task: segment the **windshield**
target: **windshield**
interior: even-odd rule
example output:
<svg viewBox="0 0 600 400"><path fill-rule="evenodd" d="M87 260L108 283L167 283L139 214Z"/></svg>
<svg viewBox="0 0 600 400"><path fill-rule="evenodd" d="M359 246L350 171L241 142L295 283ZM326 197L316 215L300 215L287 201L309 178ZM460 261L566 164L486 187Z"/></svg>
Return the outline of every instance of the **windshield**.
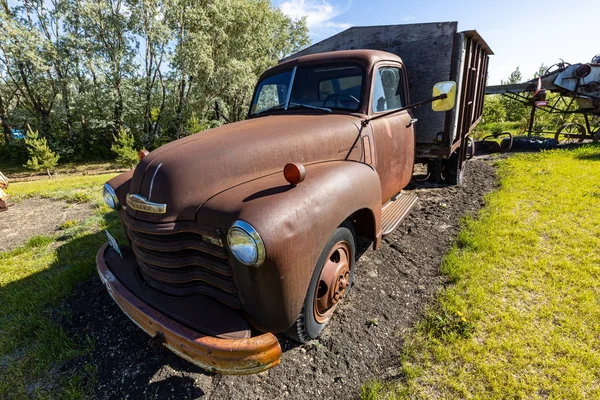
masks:
<svg viewBox="0 0 600 400"><path fill-rule="evenodd" d="M347 64L343 65L309 67L303 67L281 73L268 77L259 83L251 107L251 115L255 115L268 110L285 108L290 82L292 86L288 107L289 109L306 106L317 109L324 109L328 111L335 109L354 111L358 110L360 104L363 75L361 68L355 65Z"/></svg>

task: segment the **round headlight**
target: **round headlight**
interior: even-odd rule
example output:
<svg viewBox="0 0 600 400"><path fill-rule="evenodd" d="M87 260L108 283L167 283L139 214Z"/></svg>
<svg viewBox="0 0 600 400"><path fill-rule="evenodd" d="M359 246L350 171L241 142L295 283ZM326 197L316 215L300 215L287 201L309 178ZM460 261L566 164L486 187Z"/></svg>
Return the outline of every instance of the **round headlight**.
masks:
<svg viewBox="0 0 600 400"><path fill-rule="evenodd" d="M265 251L264 244L257 231L249 224L243 221L237 220L229 230L227 237L230 251L239 262L245 265L252 266L259 266L264 261L265 255Z"/></svg>
<svg viewBox="0 0 600 400"><path fill-rule="evenodd" d="M114 190L110 185L106 184L105 183L103 190L103 197L106 204L112 209L117 210L120 206L118 198Z"/></svg>

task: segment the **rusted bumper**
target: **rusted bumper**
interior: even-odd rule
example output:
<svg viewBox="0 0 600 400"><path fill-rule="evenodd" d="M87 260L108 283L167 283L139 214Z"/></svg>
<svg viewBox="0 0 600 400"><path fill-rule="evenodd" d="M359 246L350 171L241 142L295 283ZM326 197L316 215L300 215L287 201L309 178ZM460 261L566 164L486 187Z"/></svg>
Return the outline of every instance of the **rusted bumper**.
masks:
<svg viewBox="0 0 600 400"><path fill-rule="evenodd" d="M244 339L223 339L202 334L187 327L166 316L146 303L126 288L109 269L106 263L104 254L109 249L108 242L98 252L96 261L99 274L110 295L129 318L152 337L161 337L162 344L181 357L209 371L225 374L252 374L266 370L279 364L281 353L281 348L276 337L270 333Z"/></svg>

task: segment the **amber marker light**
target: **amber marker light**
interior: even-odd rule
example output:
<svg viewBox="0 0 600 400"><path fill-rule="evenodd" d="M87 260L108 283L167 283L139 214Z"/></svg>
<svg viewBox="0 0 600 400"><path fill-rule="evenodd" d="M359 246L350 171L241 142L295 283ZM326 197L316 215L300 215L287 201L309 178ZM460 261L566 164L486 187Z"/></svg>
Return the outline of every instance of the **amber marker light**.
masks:
<svg viewBox="0 0 600 400"><path fill-rule="evenodd" d="M140 161L146 156L149 154L149 151L145 149L143 149L138 152L138 156Z"/></svg>
<svg viewBox="0 0 600 400"><path fill-rule="evenodd" d="M305 179L305 167L300 163L287 163L284 168L284 177L289 183L293 185L297 185Z"/></svg>

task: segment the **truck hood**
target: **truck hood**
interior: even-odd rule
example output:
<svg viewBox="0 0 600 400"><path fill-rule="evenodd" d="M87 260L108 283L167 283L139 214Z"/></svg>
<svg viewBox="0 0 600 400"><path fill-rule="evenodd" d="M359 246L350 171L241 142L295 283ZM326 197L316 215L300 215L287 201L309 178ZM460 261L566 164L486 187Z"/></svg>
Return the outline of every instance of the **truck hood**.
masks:
<svg viewBox="0 0 600 400"><path fill-rule="evenodd" d="M138 219L156 222L168 222L184 220L193 221L198 209L211 197L234 186L268 175L282 171L286 163L299 162L306 164L345 159L350 152L348 159L360 159L360 153L356 140L360 127L360 119L355 116L330 114L324 115L293 115L285 114L251 119L212 129L169 143L150 153L136 166L130 186L130 193L140 195L152 202L166 204L166 214L158 214L136 211L128 207L126 212Z"/></svg>

